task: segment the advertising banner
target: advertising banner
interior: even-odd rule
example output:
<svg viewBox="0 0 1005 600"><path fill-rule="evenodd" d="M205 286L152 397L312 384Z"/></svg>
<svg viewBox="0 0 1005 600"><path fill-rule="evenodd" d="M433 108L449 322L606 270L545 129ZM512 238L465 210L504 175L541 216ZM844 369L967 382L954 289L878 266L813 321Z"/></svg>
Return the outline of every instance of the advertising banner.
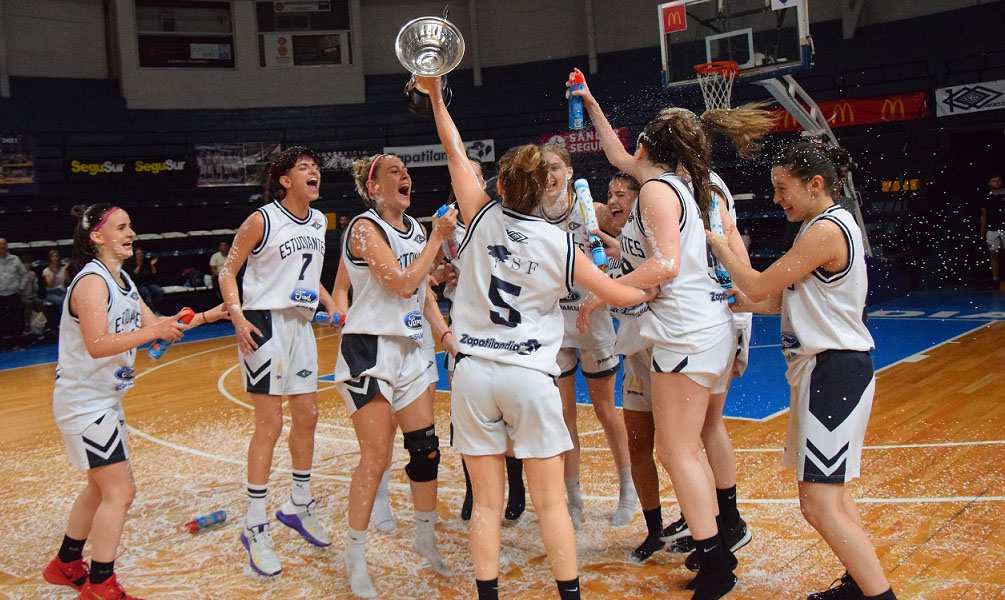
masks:
<svg viewBox="0 0 1005 600"><path fill-rule="evenodd" d="M26 135L0 132L0 193L7 193L23 190L24 186L31 186L34 182L34 170L33 157L31 149L31 139Z"/></svg>
<svg viewBox="0 0 1005 600"><path fill-rule="evenodd" d="M392 147L385 147L383 151L386 154L394 154L400 157L408 168L439 166L445 166L447 162L447 156L441 144L429 145ZM495 162L494 138L470 141L465 143L468 156L482 162Z"/></svg>
<svg viewBox="0 0 1005 600"><path fill-rule="evenodd" d="M936 108L937 116L941 117L994 110L1005 108L1005 79L986 82L940 88L936 90Z"/></svg>
<svg viewBox="0 0 1005 600"><path fill-rule="evenodd" d="M589 128L577 131L558 132L541 136L539 143L543 144L548 143L563 145L571 155L603 152L601 142L594 129ZM629 141L629 133L627 128L622 127L614 129L623 146L628 147Z"/></svg>
<svg viewBox="0 0 1005 600"><path fill-rule="evenodd" d="M928 116L927 96L925 92L911 93L879 97L847 99L824 101L817 104L832 128L844 127L921 119ZM802 128L792 115L782 108L776 111L778 118L774 131L779 132L798 131Z"/></svg>

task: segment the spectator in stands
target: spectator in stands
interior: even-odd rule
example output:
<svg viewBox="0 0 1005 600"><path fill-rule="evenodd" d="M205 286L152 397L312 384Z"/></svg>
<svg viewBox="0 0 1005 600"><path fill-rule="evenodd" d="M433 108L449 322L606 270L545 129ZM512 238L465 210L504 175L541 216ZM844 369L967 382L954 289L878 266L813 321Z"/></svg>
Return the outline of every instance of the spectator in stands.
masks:
<svg viewBox="0 0 1005 600"><path fill-rule="evenodd" d="M147 259L144 250L134 243L133 248L134 255L123 264L128 273L137 286L144 301L155 313L162 314L161 305L164 294L163 290L156 282L158 257Z"/></svg>
<svg viewBox="0 0 1005 600"><path fill-rule="evenodd" d="M230 250L230 243L227 241L220 241L218 245L218 251L211 256L209 264L214 289L219 295L219 272L225 262Z"/></svg>
<svg viewBox="0 0 1005 600"><path fill-rule="evenodd" d="M25 268L21 260L17 257L8 253L8 245L6 239L0 237L0 344L6 344L22 334L24 316L21 295L21 290L25 274Z"/></svg>
<svg viewBox="0 0 1005 600"><path fill-rule="evenodd" d="M338 216L337 223L337 230L342 233L348 226L351 218L347 215Z"/></svg>
<svg viewBox="0 0 1005 600"><path fill-rule="evenodd" d="M996 286L1002 286L1002 270L1003 254L1005 254L1005 189L1001 175L994 175L988 181L989 190L984 204L981 208L980 226L981 230L981 237L986 240L991 255L992 273Z"/></svg>
<svg viewBox="0 0 1005 600"><path fill-rule="evenodd" d="M59 251L56 249L51 249L48 254L48 263L42 273L42 275L45 285L45 300L55 305L61 306L66 294L67 266L61 262Z"/></svg>
<svg viewBox="0 0 1005 600"><path fill-rule="evenodd" d="M35 313L42 310L42 302L39 292L39 280L37 275L31 266L32 261L30 256L26 255L20 256L25 270L21 285L20 292L23 308L23 334L28 335L31 331L31 327Z"/></svg>

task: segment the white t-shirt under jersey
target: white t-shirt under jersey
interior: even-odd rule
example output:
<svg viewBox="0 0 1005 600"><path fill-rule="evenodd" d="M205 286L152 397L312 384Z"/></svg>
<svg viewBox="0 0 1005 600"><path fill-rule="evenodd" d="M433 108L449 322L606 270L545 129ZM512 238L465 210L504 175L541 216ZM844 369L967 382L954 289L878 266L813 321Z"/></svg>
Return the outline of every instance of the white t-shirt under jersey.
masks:
<svg viewBox="0 0 1005 600"><path fill-rule="evenodd" d="M243 310L280 310L290 308L299 309L306 319L312 318L319 301L320 279L325 253L324 234L327 228L326 215L315 209L310 209L306 219L299 219L276 200L256 210L264 216L265 228L263 238L249 256L242 284L243 296Z"/></svg>
<svg viewBox="0 0 1005 600"><path fill-rule="evenodd" d="M819 267L804 279L783 291L781 318L782 348L786 356L813 355L826 350L846 350L869 351L874 348L874 341L863 320L863 315L868 287L868 279L861 232L852 214L843 208L835 205L802 224L796 239L818 221L826 220L838 226L848 247L848 265L838 273L830 273Z"/></svg>
<svg viewBox="0 0 1005 600"><path fill-rule="evenodd" d="M485 359L525 367L555 376L559 374L557 358L564 332L564 320L558 302L573 290L573 272L576 247L572 237L541 218L522 214L506 209L498 202L490 201L472 219L460 249L458 281L452 313L453 329L458 339L460 352Z"/></svg>
<svg viewBox="0 0 1005 600"><path fill-rule="evenodd" d="M678 347L685 352L700 352L714 344L729 331L732 317L726 301L726 295L712 274L703 220L689 185L673 173L666 173L656 179L648 181L642 185L668 185L676 192L681 206L679 271L675 278L662 285L655 299L649 302L649 310L641 318L641 335L657 345ZM633 270L648 258L655 255L656 246L641 217L640 198L635 203L621 234L621 259Z"/></svg>
<svg viewBox="0 0 1005 600"><path fill-rule="evenodd" d="M102 358L91 358L82 337L79 319L70 310L70 301L77 283L86 277L101 277L108 288L107 331L112 334L131 332L141 327L140 297L136 287L123 269L119 273L126 287L121 287L103 263L96 259L85 265L68 286L68 292L64 301L59 329L58 358L53 399L53 414L58 427L65 433L79 433L94 421L95 414L118 406L126 391L133 386L136 348L116 355Z"/></svg>
<svg viewBox="0 0 1005 600"><path fill-rule="evenodd" d="M416 292L407 298L403 298L386 287L370 269L365 259L355 256L351 250L350 237L358 220L365 219L373 222L384 237L401 268L406 268L421 254L426 243L426 235L420 223L409 215L404 215L405 230L399 230L382 219L376 210L370 209L353 218L343 237L343 254L353 292L353 301L346 316L345 333L396 336L409 338L421 346L424 340L423 327L424 318L422 314L428 282L424 277Z"/></svg>

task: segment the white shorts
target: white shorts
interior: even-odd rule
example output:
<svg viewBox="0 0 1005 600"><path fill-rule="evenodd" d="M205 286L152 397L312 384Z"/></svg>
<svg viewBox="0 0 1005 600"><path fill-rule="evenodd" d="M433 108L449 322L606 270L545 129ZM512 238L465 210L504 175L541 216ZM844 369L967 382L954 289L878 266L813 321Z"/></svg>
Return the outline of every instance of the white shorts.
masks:
<svg viewBox="0 0 1005 600"><path fill-rule="evenodd" d="M618 355L614 353L613 344L603 348L584 349L568 347L560 348L557 357L557 361L560 371L559 378L570 376L575 373L577 366L581 366L584 376L588 378L601 378L613 375L617 370L619 363Z"/></svg>
<svg viewBox="0 0 1005 600"><path fill-rule="evenodd" d="M63 432L63 439L70 462L76 469L87 470L129 460L127 433L121 407L117 407L93 413L91 423L81 433L71 433Z"/></svg>
<svg viewBox="0 0 1005 600"><path fill-rule="evenodd" d="M990 250L993 252L997 252L1005 250L1005 230L988 230L986 233L986 241Z"/></svg>
<svg viewBox="0 0 1005 600"><path fill-rule="evenodd" d="M875 391L875 379L871 357L868 352L841 350L830 350L814 355L789 358L786 376L790 385L790 416L783 465L796 470L797 481L843 484L860 475L862 449Z"/></svg>
<svg viewBox="0 0 1005 600"><path fill-rule="evenodd" d="M378 393L390 403L393 411L397 412L407 407L426 391L430 383L437 380L434 361L428 359L422 347L409 338L392 336L380 336L365 334L342 334L334 375L336 386L344 399L347 410L350 415L374 398Z"/></svg>
<svg viewBox="0 0 1005 600"><path fill-rule="evenodd" d="M435 341L427 321L423 320L423 328L424 335L422 348L424 356L429 363L426 375L427 381L427 385L439 383L439 371L436 362L436 356Z"/></svg>
<svg viewBox="0 0 1005 600"><path fill-rule="evenodd" d="M725 393L731 380L732 363L736 355L737 341L734 329L731 322L718 340L703 350L695 352L689 348L670 344L662 345L654 344L651 367L653 372L662 373L681 373L700 385L709 389L711 394Z"/></svg>
<svg viewBox="0 0 1005 600"><path fill-rule="evenodd" d="M318 388L318 364L316 339L311 323L299 309L291 308L280 310L245 310L244 317L262 332L262 337L252 334L259 348L249 356L239 355L241 368L245 378L246 392L278 396L303 394L316 392Z"/></svg>
<svg viewBox="0 0 1005 600"><path fill-rule="evenodd" d="M626 356L624 360L624 377L622 385L622 405L624 409L641 412L652 412L651 385L651 378L652 350L648 349L637 353Z"/></svg>
<svg viewBox="0 0 1005 600"><path fill-rule="evenodd" d="M452 444L461 454L477 456L503 454L507 448L507 440L512 439L514 455L518 458L547 458L555 456L574 448L563 417L561 397L553 378L545 373L523 367L462 355L455 368L451 396Z"/></svg>
<svg viewBox="0 0 1005 600"><path fill-rule="evenodd" d="M753 315L749 313L740 314L734 315L734 322L736 326L737 334L737 346L733 369L737 377L742 377L748 367L750 346L753 329Z"/></svg>

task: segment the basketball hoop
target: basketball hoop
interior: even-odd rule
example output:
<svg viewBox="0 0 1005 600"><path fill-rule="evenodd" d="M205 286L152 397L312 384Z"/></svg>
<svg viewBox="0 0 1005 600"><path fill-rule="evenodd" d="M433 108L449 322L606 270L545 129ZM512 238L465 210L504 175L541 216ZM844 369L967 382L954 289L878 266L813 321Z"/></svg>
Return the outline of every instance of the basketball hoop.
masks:
<svg viewBox="0 0 1005 600"><path fill-rule="evenodd" d="M732 87L739 70L738 65L735 61L714 61L695 65L694 70L704 98L707 109L730 108L731 102Z"/></svg>

